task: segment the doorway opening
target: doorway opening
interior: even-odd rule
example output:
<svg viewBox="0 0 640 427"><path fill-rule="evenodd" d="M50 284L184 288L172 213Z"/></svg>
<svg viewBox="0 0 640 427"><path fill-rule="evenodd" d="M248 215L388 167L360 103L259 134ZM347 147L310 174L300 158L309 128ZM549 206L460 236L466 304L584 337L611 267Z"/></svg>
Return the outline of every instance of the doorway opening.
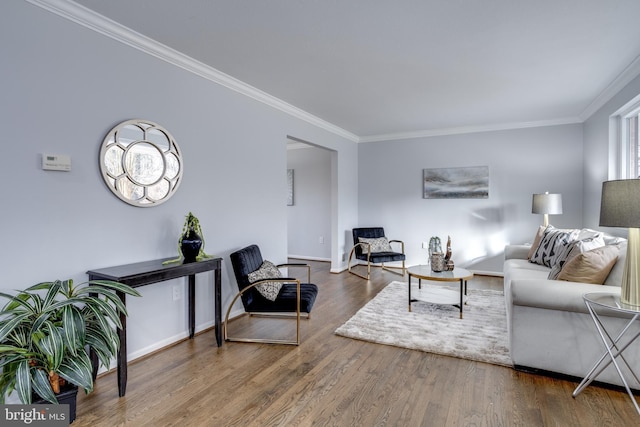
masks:
<svg viewBox="0 0 640 427"><path fill-rule="evenodd" d="M332 254L337 252L337 240L334 235L337 222L337 207L335 202L337 191L337 170L335 166L337 161L337 152L288 135L287 140L287 169L290 194L287 209L287 239L288 257L293 258L333 262Z"/></svg>

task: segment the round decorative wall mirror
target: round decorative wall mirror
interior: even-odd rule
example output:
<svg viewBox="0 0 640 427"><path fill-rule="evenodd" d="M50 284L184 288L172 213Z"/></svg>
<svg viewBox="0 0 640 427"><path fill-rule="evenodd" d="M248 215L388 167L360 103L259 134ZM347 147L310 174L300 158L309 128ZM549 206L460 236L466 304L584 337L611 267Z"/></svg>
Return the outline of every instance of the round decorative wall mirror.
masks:
<svg viewBox="0 0 640 427"><path fill-rule="evenodd" d="M154 122L136 119L122 122L113 128L104 139L100 151L100 168L105 182L111 191L119 198L125 202L134 206L145 207L155 206L166 201L174 194L181 182L183 167L180 149L171 134L165 129Z"/></svg>

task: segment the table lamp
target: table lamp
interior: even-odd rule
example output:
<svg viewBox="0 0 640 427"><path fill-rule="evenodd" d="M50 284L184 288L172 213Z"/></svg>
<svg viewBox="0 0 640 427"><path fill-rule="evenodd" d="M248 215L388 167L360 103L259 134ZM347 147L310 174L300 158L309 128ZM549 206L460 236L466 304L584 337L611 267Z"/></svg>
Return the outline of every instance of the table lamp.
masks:
<svg viewBox="0 0 640 427"><path fill-rule="evenodd" d="M638 259L640 248L640 179L628 179L626 180L615 180L603 182L600 218L600 225L614 227L628 227L628 235L627 253L624 268L621 287L621 303L640 308L640 283Z"/></svg>
<svg viewBox="0 0 640 427"><path fill-rule="evenodd" d="M544 194L533 194L532 205L532 214L543 214L543 224L546 228L549 224L548 215L562 214L562 194L549 194L549 192L545 192Z"/></svg>

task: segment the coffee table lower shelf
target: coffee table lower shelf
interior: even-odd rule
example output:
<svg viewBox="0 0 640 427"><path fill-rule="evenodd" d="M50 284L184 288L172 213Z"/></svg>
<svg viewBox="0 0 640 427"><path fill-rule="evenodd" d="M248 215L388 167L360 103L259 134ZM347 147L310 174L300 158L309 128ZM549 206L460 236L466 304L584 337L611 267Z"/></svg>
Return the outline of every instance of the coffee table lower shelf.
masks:
<svg viewBox="0 0 640 427"><path fill-rule="evenodd" d="M419 301L423 301L428 303L444 305L452 305L459 308L460 312L460 319L463 319L463 308L466 303L467 297L467 281L473 277L473 273L461 268L456 268L452 271L432 272L429 265L418 265L407 268L408 280L408 299L409 301L408 308L410 312L412 310L411 306L412 302ZM459 292L452 289L440 288L426 286L422 288L422 280L444 282L459 282ZM413 277L418 278L418 289L412 290L411 282Z"/></svg>
<svg viewBox="0 0 640 427"><path fill-rule="evenodd" d="M460 294L457 290L442 288L427 287L429 288L418 289L416 288L412 289L412 297L411 302L415 302L419 301L433 304L444 305L451 305L460 308ZM467 295L463 295L463 303L466 303L467 299Z"/></svg>

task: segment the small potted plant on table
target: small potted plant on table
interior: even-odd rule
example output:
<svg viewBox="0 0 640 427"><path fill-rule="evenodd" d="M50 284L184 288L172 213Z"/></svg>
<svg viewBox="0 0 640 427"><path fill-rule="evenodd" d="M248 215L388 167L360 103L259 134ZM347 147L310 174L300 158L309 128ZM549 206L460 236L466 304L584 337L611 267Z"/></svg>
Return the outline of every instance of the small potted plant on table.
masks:
<svg viewBox="0 0 640 427"><path fill-rule="evenodd" d="M182 232L178 240L178 249L179 257L174 259L170 259L163 262L164 265L181 261L187 263L199 261L210 258L212 257L206 254L204 250L205 241L203 232L198 218L190 212L186 216Z"/></svg>
<svg viewBox="0 0 640 427"><path fill-rule="evenodd" d="M116 355L120 345L115 327L121 327L120 314L127 314L126 308L118 296L118 292L134 296L141 296L138 292L126 285L112 281L94 281L75 286L72 280L58 281L36 284L14 295L0 292L0 296L8 300L0 312L0 402L4 404L7 396L15 391L22 404L31 404L35 399L58 404L60 397L67 387L72 389L73 398L63 403L70 403L70 422L75 418L75 394L80 386L87 394L93 390L93 367L89 355L90 350L94 351L102 365L108 368L111 360Z"/></svg>

